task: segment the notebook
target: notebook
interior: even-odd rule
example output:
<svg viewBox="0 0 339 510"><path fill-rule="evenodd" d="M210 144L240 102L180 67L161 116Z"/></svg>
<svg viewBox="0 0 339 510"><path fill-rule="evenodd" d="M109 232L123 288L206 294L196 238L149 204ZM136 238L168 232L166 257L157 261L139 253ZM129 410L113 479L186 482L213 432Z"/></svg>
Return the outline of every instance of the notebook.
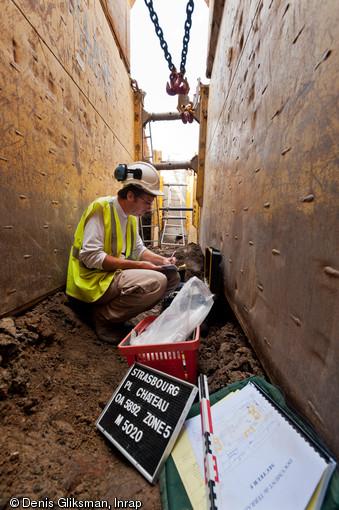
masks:
<svg viewBox="0 0 339 510"><path fill-rule="evenodd" d="M216 404L211 409L220 485L221 508L229 508L233 510L305 510L318 510L321 506L329 481L336 466L334 459L293 421L287 413L258 386L250 381L245 387ZM186 421L184 431L172 452L172 456L194 509L198 510L206 508L206 495L203 476L203 452L201 426L201 417L199 415Z"/></svg>

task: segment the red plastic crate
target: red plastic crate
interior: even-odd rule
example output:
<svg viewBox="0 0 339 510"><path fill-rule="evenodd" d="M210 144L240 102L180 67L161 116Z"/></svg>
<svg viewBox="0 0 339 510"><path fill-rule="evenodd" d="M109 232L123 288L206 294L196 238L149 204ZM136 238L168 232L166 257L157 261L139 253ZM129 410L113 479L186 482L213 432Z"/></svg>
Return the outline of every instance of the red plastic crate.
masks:
<svg viewBox="0 0 339 510"><path fill-rule="evenodd" d="M200 326L198 326L193 333L194 339L181 342L167 343L144 345L137 345L133 346L129 345L131 333L130 332L118 346L119 353L125 356L130 367L134 362L140 363L194 384L197 382L197 376L198 354L200 339ZM142 320L134 329L139 334L143 332L158 316L150 316Z"/></svg>

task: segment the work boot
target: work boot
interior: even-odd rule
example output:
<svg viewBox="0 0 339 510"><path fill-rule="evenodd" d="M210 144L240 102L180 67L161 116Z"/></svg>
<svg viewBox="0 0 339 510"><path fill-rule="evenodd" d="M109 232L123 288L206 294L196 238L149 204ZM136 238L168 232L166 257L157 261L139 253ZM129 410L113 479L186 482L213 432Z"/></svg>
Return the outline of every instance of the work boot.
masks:
<svg viewBox="0 0 339 510"><path fill-rule="evenodd" d="M120 322L118 323L109 323L104 326L97 326L96 331L97 337L102 341L115 345L119 344L130 332L134 326L131 322Z"/></svg>

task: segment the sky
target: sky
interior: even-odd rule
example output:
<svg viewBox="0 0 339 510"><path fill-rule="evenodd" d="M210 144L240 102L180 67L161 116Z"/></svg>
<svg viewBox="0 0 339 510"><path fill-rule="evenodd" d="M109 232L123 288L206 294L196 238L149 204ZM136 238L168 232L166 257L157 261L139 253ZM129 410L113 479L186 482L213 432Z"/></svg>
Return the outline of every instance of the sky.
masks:
<svg viewBox="0 0 339 510"><path fill-rule="evenodd" d="M148 113L161 113L177 111L178 96L169 96L166 91L166 84L169 80L170 71L153 24L150 18L149 11L144 0L136 0L131 12L131 77L137 81L139 88L146 92L144 107ZM150 123L152 138L153 149L162 151L162 161L181 161L190 160L198 151L198 140L199 126L197 122L183 124L181 120L174 121L159 121ZM192 24L186 62L186 77L190 86L189 97L193 101L199 77L204 85L210 83L206 76L206 66L209 12L205 0L194 0L194 9L192 15ZM187 16L186 12L187 0L153 0L153 8L156 14L175 67L179 70L183 45L184 27Z"/></svg>

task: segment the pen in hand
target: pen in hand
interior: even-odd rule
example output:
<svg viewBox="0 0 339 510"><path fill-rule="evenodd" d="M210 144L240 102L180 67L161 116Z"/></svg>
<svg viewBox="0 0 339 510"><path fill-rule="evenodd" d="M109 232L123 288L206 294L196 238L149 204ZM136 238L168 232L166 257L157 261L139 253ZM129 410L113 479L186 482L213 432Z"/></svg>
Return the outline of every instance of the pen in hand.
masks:
<svg viewBox="0 0 339 510"><path fill-rule="evenodd" d="M171 258L170 256L168 260L170 261L173 261L173 258L176 252L177 251L174 251L171 256Z"/></svg>

